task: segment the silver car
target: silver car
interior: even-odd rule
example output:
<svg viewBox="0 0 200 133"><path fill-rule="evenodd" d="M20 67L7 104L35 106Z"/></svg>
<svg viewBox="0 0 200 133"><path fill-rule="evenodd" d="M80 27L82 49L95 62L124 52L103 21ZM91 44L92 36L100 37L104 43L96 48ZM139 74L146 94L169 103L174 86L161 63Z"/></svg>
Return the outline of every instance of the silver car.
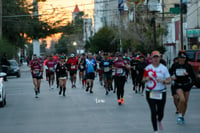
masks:
<svg viewBox="0 0 200 133"><path fill-rule="evenodd" d="M5 89L3 77L6 76L6 73L0 72L0 107L4 107L6 104L6 90Z"/></svg>

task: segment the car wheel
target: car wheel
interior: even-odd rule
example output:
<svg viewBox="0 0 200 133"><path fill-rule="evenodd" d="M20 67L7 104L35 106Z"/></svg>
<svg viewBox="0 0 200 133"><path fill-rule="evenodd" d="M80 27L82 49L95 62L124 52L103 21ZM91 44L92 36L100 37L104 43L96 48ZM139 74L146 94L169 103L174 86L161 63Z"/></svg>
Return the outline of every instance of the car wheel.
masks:
<svg viewBox="0 0 200 133"><path fill-rule="evenodd" d="M0 103L0 107L4 107L4 101L3 101L1 102Z"/></svg>
<svg viewBox="0 0 200 133"><path fill-rule="evenodd" d="M19 78L21 76L19 72L17 74L17 78Z"/></svg>
<svg viewBox="0 0 200 133"><path fill-rule="evenodd" d="M6 100L6 96L4 99L4 105L6 105L7 104Z"/></svg>

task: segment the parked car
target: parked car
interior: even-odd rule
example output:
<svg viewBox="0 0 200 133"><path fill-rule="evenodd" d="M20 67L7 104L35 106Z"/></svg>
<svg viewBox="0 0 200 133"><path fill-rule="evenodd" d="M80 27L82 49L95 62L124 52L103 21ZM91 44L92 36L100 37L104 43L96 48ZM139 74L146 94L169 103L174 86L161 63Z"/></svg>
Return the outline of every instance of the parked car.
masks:
<svg viewBox="0 0 200 133"><path fill-rule="evenodd" d="M19 78L21 76L19 64L15 61L17 60L8 60L10 64L9 68L8 69L7 76L15 76Z"/></svg>
<svg viewBox="0 0 200 133"><path fill-rule="evenodd" d="M187 60L188 58L188 63L192 65L196 74L196 78L195 85L197 88L200 88L200 50L186 50Z"/></svg>
<svg viewBox="0 0 200 133"><path fill-rule="evenodd" d="M0 72L0 107L4 107L6 104L6 92L5 87L3 83L4 83L3 77L6 76L6 73Z"/></svg>

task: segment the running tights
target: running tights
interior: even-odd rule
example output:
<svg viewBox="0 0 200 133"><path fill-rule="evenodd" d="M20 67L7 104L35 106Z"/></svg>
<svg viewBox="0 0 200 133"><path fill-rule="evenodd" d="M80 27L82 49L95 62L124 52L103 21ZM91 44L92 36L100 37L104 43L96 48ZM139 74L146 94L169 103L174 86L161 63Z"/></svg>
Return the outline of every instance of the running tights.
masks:
<svg viewBox="0 0 200 133"><path fill-rule="evenodd" d="M164 114L164 109L166 101L166 92L163 92L163 95L162 100L158 100L150 99L149 97L149 93L151 92L146 91L146 98L150 108L151 112L151 119L154 131L157 131L158 130L157 125L158 120L160 122L161 122L163 118Z"/></svg>
<svg viewBox="0 0 200 133"><path fill-rule="evenodd" d="M124 86L126 81L126 77L124 76L116 76L115 79L116 77L116 81L117 95L118 100L119 99L123 98L124 94Z"/></svg>

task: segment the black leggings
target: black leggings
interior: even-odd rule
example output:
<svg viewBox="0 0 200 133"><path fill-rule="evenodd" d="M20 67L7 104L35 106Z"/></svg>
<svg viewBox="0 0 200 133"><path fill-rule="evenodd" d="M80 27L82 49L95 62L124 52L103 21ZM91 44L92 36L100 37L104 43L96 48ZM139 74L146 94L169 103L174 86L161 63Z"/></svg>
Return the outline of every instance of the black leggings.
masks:
<svg viewBox="0 0 200 133"><path fill-rule="evenodd" d="M117 97L118 99L123 98L124 94L124 86L126 81L126 77L124 76L118 76L114 77L116 78L116 83L117 93Z"/></svg>
<svg viewBox="0 0 200 133"><path fill-rule="evenodd" d="M157 131L158 130L157 125L157 119L160 123L162 121L164 114L164 109L166 101L166 92L163 92L163 95L162 100L158 100L150 99L149 97L149 93L151 92L146 91L146 98L150 108L151 112L151 119L154 131Z"/></svg>

